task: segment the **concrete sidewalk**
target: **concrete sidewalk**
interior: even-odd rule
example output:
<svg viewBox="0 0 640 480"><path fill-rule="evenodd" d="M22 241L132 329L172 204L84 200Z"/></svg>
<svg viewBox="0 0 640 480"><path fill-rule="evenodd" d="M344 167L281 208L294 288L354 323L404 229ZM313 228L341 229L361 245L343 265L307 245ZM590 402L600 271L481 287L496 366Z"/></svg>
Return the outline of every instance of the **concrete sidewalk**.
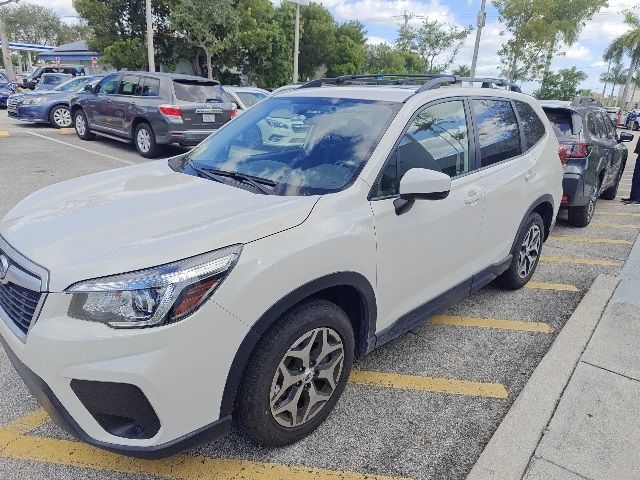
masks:
<svg viewBox="0 0 640 480"><path fill-rule="evenodd" d="M466 480L581 480L640 480L640 238L639 236L619 277L599 276L534 373L487 446Z"/></svg>

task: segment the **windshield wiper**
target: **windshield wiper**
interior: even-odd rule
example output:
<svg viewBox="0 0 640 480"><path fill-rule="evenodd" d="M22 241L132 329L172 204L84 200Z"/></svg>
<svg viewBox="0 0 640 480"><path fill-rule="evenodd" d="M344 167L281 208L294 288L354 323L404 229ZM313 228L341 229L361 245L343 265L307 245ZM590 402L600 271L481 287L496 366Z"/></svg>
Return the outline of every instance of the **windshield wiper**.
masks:
<svg viewBox="0 0 640 480"><path fill-rule="evenodd" d="M269 179L243 174L239 172L222 170L210 168L200 168L191 163L192 168L203 175L213 180L220 181L214 177L217 176L221 176L231 178L234 180L240 181L250 185L264 194L273 195L273 192L263 187L261 184L267 185L273 187L277 186L275 182Z"/></svg>

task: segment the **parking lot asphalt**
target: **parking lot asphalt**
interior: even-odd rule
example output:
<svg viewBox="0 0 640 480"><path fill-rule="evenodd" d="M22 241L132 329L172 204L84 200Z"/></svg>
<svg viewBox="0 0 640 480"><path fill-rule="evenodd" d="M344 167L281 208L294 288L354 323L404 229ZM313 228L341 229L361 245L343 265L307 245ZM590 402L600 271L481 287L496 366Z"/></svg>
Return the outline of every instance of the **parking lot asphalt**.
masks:
<svg viewBox="0 0 640 480"><path fill-rule="evenodd" d="M225 439L162 461L141 461L103 452L73 440L49 421L12 368L4 352L0 353L0 479L144 479L161 478L200 479L361 479L370 478L459 479L463 480L529 377L597 275L601 273L618 274L640 230L640 206L623 206L618 199L611 201L599 200L594 222L584 230L569 226L563 213L543 250L543 258L529 287L512 293L491 285L441 315L427 320L412 332L384 346L356 362L356 370L340 402L325 424L309 437L287 448L267 449L254 446L235 430ZM41 187L78 176L146 161L139 157L132 146L104 139L84 143L71 132L18 124L0 111L0 216L22 198ZM625 196L629 191L635 155L631 153L618 196Z"/></svg>

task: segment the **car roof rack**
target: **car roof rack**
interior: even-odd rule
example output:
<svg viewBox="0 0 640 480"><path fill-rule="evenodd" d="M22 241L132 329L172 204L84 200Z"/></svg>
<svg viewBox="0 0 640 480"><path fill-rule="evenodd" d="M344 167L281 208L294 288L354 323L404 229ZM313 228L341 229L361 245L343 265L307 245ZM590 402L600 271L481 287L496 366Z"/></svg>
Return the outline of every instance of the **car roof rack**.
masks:
<svg viewBox="0 0 640 480"><path fill-rule="evenodd" d="M336 85L336 86L349 84L360 85L420 85L416 82L422 81L422 83L416 91L418 93L433 89L445 84L459 84L464 82L473 83L482 83L481 88L489 88L504 87L515 92L521 92L521 88L514 83L509 83L506 79L477 77L465 77L449 74L367 74L363 75L348 75L336 77L323 78L310 81L300 86L300 88L309 88L320 87L324 85Z"/></svg>
<svg viewBox="0 0 640 480"><path fill-rule="evenodd" d="M571 106L580 107L598 107L602 108L603 107L602 103L598 100L594 98L580 95L577 95L571 103Z"/></svg>

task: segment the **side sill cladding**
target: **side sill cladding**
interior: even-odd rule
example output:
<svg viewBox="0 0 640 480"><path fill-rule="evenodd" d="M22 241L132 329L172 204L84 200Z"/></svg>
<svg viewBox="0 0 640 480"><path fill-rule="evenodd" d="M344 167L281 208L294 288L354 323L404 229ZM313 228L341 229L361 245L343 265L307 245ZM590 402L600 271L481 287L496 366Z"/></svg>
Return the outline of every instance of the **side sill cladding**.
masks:
<svg viewBox="0 0 640 480"><path fill-rule="evenodd" d="M342 287L350 287L358 292L361 300L360 311L364 314L359 324L359 331L354 331L357 341L355 355L361 355L371 350L375 344L375 334L377 310L375 293L367 278L357 272L337 272L316 279L305 284L286 295L267 310L252 327L238 349L228 374L221 404L220 414L221 418L231 415L234 407L236 394L246 366L257 344L267 330L286 312L294 306L304 300L331 288Z"/></svg>

